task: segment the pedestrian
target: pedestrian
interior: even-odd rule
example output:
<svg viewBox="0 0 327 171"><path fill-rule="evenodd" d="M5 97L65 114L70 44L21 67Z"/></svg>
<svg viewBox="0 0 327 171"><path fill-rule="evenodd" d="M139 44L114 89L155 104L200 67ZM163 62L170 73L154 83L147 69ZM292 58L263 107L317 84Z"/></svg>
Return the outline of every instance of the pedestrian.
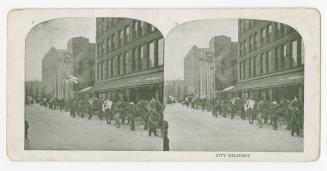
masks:
<svg viewBox="0 0 327 171"><path fill-rule="evenodd" d="M120 100L116 103L115 112L115 117L114 115L115 123L117 128L120 128L120 122L122 110L122 103Z"/></svg>
<svg viewBox="0 0 327 171"><path fill-rule="evenodd" d="M163 122L163 151L169 151L169 145L168 130L169 126L167 121L165 119Z"/></svg>
<svg viewBox="0 0 327 171"><path fill-rule="evenodd" d="M149 115L148 108L147 109L148 102L146 100L140 99L142 100L139 100L136 106L137 106L137 108L138 112L142 119L144 123L144 130L147 130L149 127L148 123L149 121Z"/></svg>
<svg viewBox="0 0 327 171"><path fill-rule="evenodd" d="M25 119L25 126L24 137L27 142L28 140L28 135L29 125L27 121Z"/></svg>
<svg viewBox="0 0 327 171"><path fill-rule="evenodd" d="M158 111L163 110L160 106L157 105L159 105L154 98L152 98L148 105L149 117L149 122L148 120L149 127L149 131L148 133L150 137L153 132L155 136L159 136L157 134L156 128L158 125L159 119L159 115Z"/></svg>
<svg viewBox="0 0 327 171"><path fill-rule="evenodd" d="M127 107L127 113L128 119L130 126L130 128L133 132L135 129L135 120L137 113L137 108L135 104L133 103L135 102L130 102Z"/></svg>
<svg viewBox="0 0 327 171"><path fill-rule="evenodd" d="M297 98L296 95L289 105L289 108L291 112L291 116L290 120L291 119L290 123L291 127L291 136L294 136L295 133L298 137L300 134L300 116L301 118L300 114L299 103Z"/></svg>

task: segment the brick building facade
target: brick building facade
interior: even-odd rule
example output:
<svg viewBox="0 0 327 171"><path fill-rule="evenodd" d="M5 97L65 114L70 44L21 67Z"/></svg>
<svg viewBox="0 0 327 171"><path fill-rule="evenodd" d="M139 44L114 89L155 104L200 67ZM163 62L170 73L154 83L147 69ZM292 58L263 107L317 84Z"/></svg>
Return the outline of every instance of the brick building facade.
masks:
<svg viewBox="0 0 327 171"><path fill-rule="evenodd" d="M222 91L223 90L232 86L236 85L238 79L237 75L237 70L238 48L238 43L236 42L232 42L230 37L223 35L212 37L209 44L210 50L211 48L214 53L215 59L215 88L216 92L220 95Z"/></svg>
<svg viewBox="0 0 327 171"><path fill-rule="evenodd" d="M200 98L214 98L215 90L215 67L214 56L212 50L208 48L200 48L194 45L187 54L184 59L184 80L187 87L187 95L194 96Z"/></svg>
<svg viewBox="0 0 327 171"><path fill-rule="evenodd" d="M238 96L247 97L251 97L256 99L279 100L282 98L286 98L290 99L296 96L303 99L304 67L304 46L302 38L297 31L287 25L280 23L269 21L243 19L239 19L238 23L239 31L239 48L238 71L238 84L237 86Z"/></svg>
<svg viewBox="0 0 327 171"><path fill-rule="evenodd" d="M42 83L44 87L44 94L48 96L54 97L60 99L69 99L73 98L73 86L72 82L69 81L69 75L72 75L73 71L72 64L72 58L70 53L65 50L61 49L57 49L53 47L51 47L44 57L42 59Z"/></svg>
<svg viewBox="0 0 327 171"><path fill-rule="evenodd" d="M80 37L73 37L68 41L67 46L67 51L71 54L72 58L72 63L73 71L72 76L76 77L78 79L78 83L74 84L73 89L76 92L82 89L93 86L95 81L95 64L94 66L95 60L95 43L90 43L88 38Z"/></svg>
<svg viewBox="0 0 327 171"><path fill-rule="evenodd" d="M148 100L154 97L163 102L163 99L164 45L164 40L162 34L153 25L139 20L123 18L96 18L96 61L95 66L96 70L95 75L95 85L93 89L102 97L108 97L114 100L121 99L136 102L142 98Z"/></svg>

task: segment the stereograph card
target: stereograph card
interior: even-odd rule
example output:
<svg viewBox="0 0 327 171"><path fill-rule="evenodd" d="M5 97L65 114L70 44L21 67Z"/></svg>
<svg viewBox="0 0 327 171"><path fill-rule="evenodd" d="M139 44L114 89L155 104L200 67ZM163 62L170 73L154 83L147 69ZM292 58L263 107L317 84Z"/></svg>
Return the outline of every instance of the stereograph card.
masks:
<svg viewBox="0 0 327 171"><path fill-rule="evenodd" d="M20 161L210 161L312 161L319 159L320 146L320 13L314 9L296 8L266 9L254 8L252 9L14 9L8 13L7 98L7 155L11 160Z"/></svg>

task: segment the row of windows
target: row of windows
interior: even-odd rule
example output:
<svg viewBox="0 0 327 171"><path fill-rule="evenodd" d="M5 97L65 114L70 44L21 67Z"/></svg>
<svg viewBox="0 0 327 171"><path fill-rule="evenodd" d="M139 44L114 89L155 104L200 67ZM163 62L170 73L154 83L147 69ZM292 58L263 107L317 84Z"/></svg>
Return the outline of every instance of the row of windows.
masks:
<svg viewBox="0 0 327 171"><path fill-rule="evenodd" d="M259 20L254 20L244 19L240 19L239 24L239 32L241 33L246 31L250 29L254 26L259 22L261 21Z"/></svg>
<svg viewBox="0 0 327 171"><path fill-rule="evenodd" d="M100 57L117 49L127 44L133 40L135 40L147 34L147 33L151 33L155 31L156 30L154 26L146 23L142 21L134 21L132 24L127 26L120 30L116 33L112 34L102 41L97 44L97 57Z"/></svg>
<svg viewBox="0 0 327 171"><path fill-rule="evenodd" d="M239 52L240 56L243 56L247 54L252 51L256 50L256 49L264 46L272 41L276 40L283 37L286 34L291 30L290 27L287 26L280 23L271 23L266 26L259 31L254 33L244 40L239 43ZM274 24L274 28L273 26Z"/></svg>
<svg viewBox="0 0 327 171"><path fill-rule="evenodd" d="M304 45L302 39L298 39L287 43L275 48L268 51L257 56L252 57L247 60L240 61L239 66L239 78L240 80L244 79L258 76L287 69L296 67L304 64Z"/></svg>
<svg viewBox="0 0 327 171"><path fill-rule="evenodd" d="M159 39L155 40L142 46L137 47L132 50L123 53L110 59L103 61L99 61L97 64L97 80L101 80L115 77L120 76L134 72L142 71L160 66L162 66L164 62L164 42L163 37Z"/></svg>
<svg viewBox="0 0 327 171"><path fill-rule="evenodd" d="M120 21L125 19L123 18L102 18L98 20L97 21L97 27L96 25L97 30L97 34L101 34L105 32L105 30L108 30L109 29L119 22Z"/></svg>

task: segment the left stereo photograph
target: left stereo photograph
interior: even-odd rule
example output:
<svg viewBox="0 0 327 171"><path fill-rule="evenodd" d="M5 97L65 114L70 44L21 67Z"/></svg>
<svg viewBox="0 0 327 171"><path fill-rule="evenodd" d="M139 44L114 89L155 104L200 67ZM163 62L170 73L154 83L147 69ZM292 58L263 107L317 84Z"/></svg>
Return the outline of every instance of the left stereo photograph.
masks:
<svg viewBox="0 0 327 171"><path fill-rule="evenodd" d="M41 23L33 27L29 32L25 41L25 104L24 149L29 150L52 150L105 151L163 151L163 138L165 133L163 117L164 106L163 101L164 63L164 38L160 31L153 25L144 21L128 18L117 18L113 17L99 18L78 18L71 17L49 20Z"/></svg>

